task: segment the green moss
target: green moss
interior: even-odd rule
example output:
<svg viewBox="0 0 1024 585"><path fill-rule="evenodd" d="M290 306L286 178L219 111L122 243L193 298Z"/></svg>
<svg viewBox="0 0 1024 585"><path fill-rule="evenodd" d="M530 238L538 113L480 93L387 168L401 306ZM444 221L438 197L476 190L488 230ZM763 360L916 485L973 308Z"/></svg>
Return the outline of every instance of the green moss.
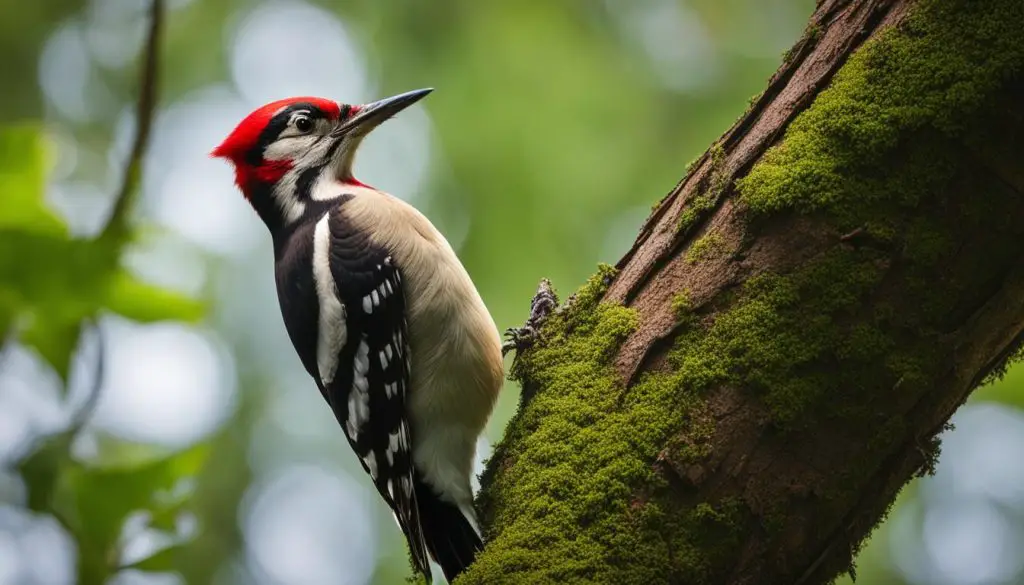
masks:
<svg viewBox="0 0 1024 585"><path fill-rule="evenodd" d="M669 356L669 371L644 374L626 394L610 362L621 342L638 324L630 309L598 302L609 276L605 269L577 294L570 308L550 319L543 328L544 345L523 357L515 375L542 389L514 419L494 458L515 471L491 472L480 500L495 539L461 583L514 583L516 570L528 571L536 583L660 583L666 567L688 583L707 583L732 546L757 520L741 500L683 510L663 506L658 497L666 486L651 465L653 455L665 449L674 463L700 463L707 455L714 426L704 407L703 392L723 383L735 383L761 393L780 425L797 420L822 397L822 389L801 368L845 343L848 336L832 327L831 317L856 305L863 293L878 280L879 270L850 251L838 251L807 271L789 277L766 275L750 280L733 303L706 331L697 327L680 337ZM673 306L685 314L690 304L687 295L679 294Z"/></svg>
<svg viewBox="0 0 1024 585"><path fill-rule="evenodd" d="M1024 55L1024 35L1019 34L1020 23L1024 21L1024 4L1015 0L976 0L977 8L966 8L967 0L927 0L919 3L897 32L889 32L871 40L847 62L809 109L792 122L779 146L773 147L737 186L744 202L758 215L788 208L806 212L825 209L838 214L845 224L852 225L864 220L864 213L877 212L880 199L908 206L950 177L948 154L932 150L933 139L912 145L917 132L936 132L953 138L962 134L965 119L984 105L985 99L1020 70ZM901 164L905 155L915 158L913 165ZM891 153L903 152L893 161Z"/></svg>
<svg viewBox="0 0 1024 585"><path fill-rule="evenodd" d="M952 241L946 230L934 222L924 218L918 218L911 222L907 229L904 253L909 260L922 264L933 265L952 252Z"/></svg>
<svg viewBox="0 0 1024 585"><path fill-rule="evenodd" d="M671 305L673 313L677 318L681 322L689 320L692 316L692 311L693 307L689 289L685 289L673 296Z"/></svg>
<svg viewBox="0 0 1024 585"><path fill-rule="evenodd" d="M808 38L811 42L816 42L820 38L822 31L821 27L816 23L810 23L806 30L806 34Z"/></svg>
<svg viewBox="0 0 1024 585"><path fill-rule="evenodd" d="M781 426L797 420L822 397L824 386L805 376L803 367L840 346L847 336L830 325L833 316L856 305L880 275L877 267L842 249L805 272L789 277L766 275L748 281L730 309L723 311L707 330L696 327L681 336L668 356L669 370L644 374L626 393L611 361L621 342L638 324L631 309L598 302L610 278L606 268L581 289L568 309L552 317L542 328L543 346L521 357L515 374L524 383L541 389L512 421L494 457L506 470L490 469L479 501L494 539L474 567L459 583L512 583L517 570L529 571L533 583L659 583L667 566L686 583L707 584L735 540L759 522L741 501L686 510L663 506L659 498L667 486L651 465L655 454L664 450L673 463L700 463L709 452L714 420L706 412L703 393L723 383L734 383L761 393ZM679 294L674 305L684 313L690 305L686 295Z"/></svg>
<svg viewBox="0 0 1024 585"><path fill-rule="evenodd" d="M849 332L836 325L836 320L855 309L883 274L872 258L853 251L837 249L803 270L788 277L766 274L749 280L732 308L718 315L713 325L706 331L694 331L680 340L673 353L673 360L680 366L677 373L698 392L721 383L740 385L761 394L778 425L785 426L794 422L819 401L825 386L818 376L806 371L806 365L851 345L850 337L862 335L861 331ZM875 344L885 344L880 338Z"/></svg>
<svg viewBox="0 0 1024 585"><path fill-rule="evenodd" d="M705 235L692 244L686 254L686 261L691 264L719 256L727 251L727 245L723 237L718 232L713 232Z"/></svg>
<svg viewBox="0 0 1024 585"><path fill-rule="evenodd" d="M721 144L716 143L710 150L711 166L707 188L697 194L688 201L685 209L681 212L677 227L677 231L683 232L691 228L709 211L715 208L728 183L728 175L725 169L725 154Z"/></svg>
<svg viewBox="0 0 1024 585"><path fill-rule="evenodd" d="M706 551L707 539L737 531L745 511L735 503L689 511L663 508L652 496L665 486L651 467L652 458L704 404L693 388L676 375L645 375L629 393L623 395L621 381L610 362L621 342L638 324L634 310L599 302L611 274L606 266L576 294L570 307L549 319L542 328L544 344L520 358L515 374L524 383L541 389L515 417L493 456L507 470L489 469L479 501L494 541L459 583L517 583L516 572L529 570L532 583L653 583L661 579L666 564L699 584L716 559ZM691 443L679 448L707 449L696 435Z"/></svg>

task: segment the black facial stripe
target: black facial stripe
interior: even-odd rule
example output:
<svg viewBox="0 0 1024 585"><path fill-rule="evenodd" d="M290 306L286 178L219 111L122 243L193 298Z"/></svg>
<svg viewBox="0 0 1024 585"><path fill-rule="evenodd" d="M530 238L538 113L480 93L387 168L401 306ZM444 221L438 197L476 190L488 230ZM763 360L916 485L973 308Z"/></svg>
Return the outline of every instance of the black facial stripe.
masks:
<svg viewBox="0 0 1024 585"><path fill-rule="evenodd" d="M343 140L335 140L330 146L324 156L324 161L330 161L334 156L337 150L342 144Z"/></svg>
<svg viewBox="0 0 1024 585"><path fill-rule="evenodd" d="M313 104L304 102L297 102L286 107L274 116L260 134L255 146L246 154L246 162L255 166L262 162L265 149L276 140L288 125L294 112L301 110L308 111L308 115L313 121L327 117L323 111Z"/></svg>
<svg viewBox="0 0 1024 585"><path fill-rule="evenodd" d="M322 166L315 166L304 170L300 174L296 182L296 187L295 194L301 196L311 194L312 192L313 185L323 168Z"/></svg>

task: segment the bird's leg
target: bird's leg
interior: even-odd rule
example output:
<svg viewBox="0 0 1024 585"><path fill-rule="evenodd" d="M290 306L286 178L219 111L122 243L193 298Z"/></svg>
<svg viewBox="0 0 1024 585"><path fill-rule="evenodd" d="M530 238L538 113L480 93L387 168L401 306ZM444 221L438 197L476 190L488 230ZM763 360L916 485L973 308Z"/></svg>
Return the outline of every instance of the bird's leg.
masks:
<svg viewBox="0 0 1024 585"><path fill-rule="evenodd" d="M549 280L542 279L531 302L530 316L522 327L516 328L510 328L505 331L505 340L502 346L502 354L505 355L513 349L519 352L531 346L536 340L540 327L547 318L558 307L558 300Z"/></svg>

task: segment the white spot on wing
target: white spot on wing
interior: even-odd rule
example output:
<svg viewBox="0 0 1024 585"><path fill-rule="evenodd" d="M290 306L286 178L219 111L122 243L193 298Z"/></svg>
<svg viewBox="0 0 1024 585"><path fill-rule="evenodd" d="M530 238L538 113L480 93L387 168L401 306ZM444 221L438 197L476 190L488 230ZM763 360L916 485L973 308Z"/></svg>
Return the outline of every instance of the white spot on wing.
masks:
<svg viewBox="0 0 1024 585"><path fill-rule="evenodd" d="M353 441L357 440L359 430L355 416L357 399L354 392L349 394L348 405L348 417L346 421L346 433L349 439Z"/></svg>
<svg viewBox="0 0 1024 585"><path fill-rule="evenodd" d="M370 475L373 479L377 478L378 471L376 458L372 450L363 458L363 460L367 467Z"/></svg>
<svg viewBox="0 0 1024 585"><path fill-rule="evenodd" d="M372 299L370 295L368 295L363 298L362 303L363 308L365 313L371 314L373 308Z"/></svg>
<svg viewBox="0 0 1024 585"><path fill-rule="evenodd" d="M372 300L374 306L378 306L380 303L380 298L377 290L376 289L371 292Z"/></svg>
<svg viewBox="0 0 1024 585"><path fill-rule="evenodd" d="M358 376L354 378L354 385L355 389L359 392L366 393L368 390L368 381L366 376Z"/></svg>
<svg viewBox="0 0 1024 585"><path fill-rule="evenodd" d="M379 361L381 365L382 369L386 369L388 365L389 361L389 356L390 352L383 350L379 351ZM387 346L386 349L390 349Z"/></svg>
<svg viewBox="0 0 1024 585"><path fill-rule="evenodd" d="M369 367L369 361L368 356L369 348L364 338L360 343L355 356L354 365L355 373L360 377L365 377Z"/></svg>
<svg viewBox="0 0 1024 585"><path fill-rule="evenodd" d="M390 464L393 464L393 459L394 455L398 453L399 449L399 431L397 430L389 434L389 442L388 447L386 451L386 455Z"/></svg>
<svg viewBox="0 0 1024 585"><path fill-rule="evenodd" d="M368 355L369 349L364 337L358 346L353 365L353 384L348 397L348 414L346 422L346 430L350 439L355 440L359 431L369 416L369 404L368 381L366 375L369 364Z"/></svg>
<svg viewBox="0 0 1024 585"><path fill-rule="evenodd" d="M317 365L321 380L325 386L330 384L334 379L338 365L339 353L346 342L347 332L345 308L338 297L336 284L329 264L330 235L328 222L330 216L327 212L317 223L314 231L313 254L313 273L319 306L318 336L317 343Z"/></svg>

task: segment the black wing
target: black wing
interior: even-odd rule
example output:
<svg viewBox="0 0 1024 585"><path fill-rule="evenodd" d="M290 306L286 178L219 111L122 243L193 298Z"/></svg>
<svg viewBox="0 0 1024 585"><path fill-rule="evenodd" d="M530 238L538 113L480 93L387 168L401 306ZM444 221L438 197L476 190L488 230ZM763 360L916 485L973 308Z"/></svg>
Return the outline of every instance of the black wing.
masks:
<svg viewBox="0 0 1024 585"><path fill-rule="evenodd" d="M386 250L374 244L363 234L353 229L337 209L326 218L329 235L328 258L337 296L343 309L344 335L333 376L322 382L322 390L364 468L371 477L378 491L392 509L408 541L413 558L418 568L429 577L430 569L416 498L409 423L406 417L406 398L409 382L409 353L405 299L400 271ZM319 260L314 250L314 264Z"/></svg>

